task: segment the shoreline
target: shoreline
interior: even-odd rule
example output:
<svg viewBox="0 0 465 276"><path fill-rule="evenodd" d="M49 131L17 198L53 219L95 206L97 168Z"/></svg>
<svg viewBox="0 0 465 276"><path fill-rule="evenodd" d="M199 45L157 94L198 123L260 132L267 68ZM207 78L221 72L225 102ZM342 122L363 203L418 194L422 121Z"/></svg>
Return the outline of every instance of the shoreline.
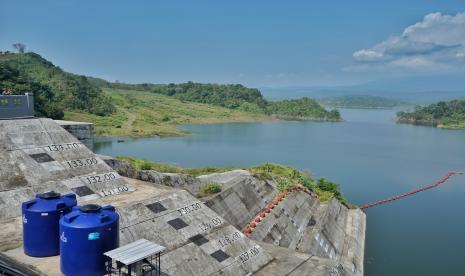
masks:
<svg viewBox="0 0 465 276"><path fill-rule="evenodd" d="M395 123L402 124L407 124L412 125L423 126L432 127L440 129L457 130L465 130L465 123L464 121L463 125L449 124L444 124L436 121L419 121L414 119L402 118L398 118Z"/></svg>
<svg viewBox="0 0 465 276"><path fill-rule="evenodd" d="M329 122L327 123L346 122L342 118L338 120L336 119L319 118L307 117L300 117L284 115L276 115L274 114L262 119L256 119L252 118L244 120L230 120L208 121L187 122L182 124L168 125L164 125L172 127L176 129L176 131L170 132L163 132L159 134L153 133L132 133L125 135L112 134L107 132L103 134L98 134L98 131L96 131L95 137L108 138L145 138L156 137L160 138L175 137L185 137L191 135L191 133L179 129L180 126L187 125L205 125L222 124L245 123L254 123L275 122L298 121ZM98 129L98 127L94 122L94 129Z"/></svg>
<svg viewBox="0 0 465 276"><path fill-rule="evenodd" d="M337 119L332 119L325 117L321 118L315 117L295 116L291 115L271 114L270 116L277 119L285 121L305 121L324 122L344 122L344 120L343 118Z"/></svg>

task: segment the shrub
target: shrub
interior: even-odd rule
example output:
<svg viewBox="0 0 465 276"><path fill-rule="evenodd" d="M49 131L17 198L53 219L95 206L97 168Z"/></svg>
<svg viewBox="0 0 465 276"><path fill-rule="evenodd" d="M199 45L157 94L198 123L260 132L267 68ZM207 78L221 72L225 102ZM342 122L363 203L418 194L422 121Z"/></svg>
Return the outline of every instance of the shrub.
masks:
<svg viewBox="0 0 465 276"><path fill-rule="evenodd" d="M281 177L280 176L277 180L277 187L279 192L283 192L291 188L292 188L293 184L291 183L289 179Z"/></svg>
<svg viewBox="0 0 465 276"><path fill-rule="evenodd" d="M335 198L343 202L345 202L345 198L342 195L339 188L339 185L331 182L327 180L324 178L320 178L317 183L317 187L321 190L325 192L329 192L333 194Z"/></svg>
<svg viewBox="0 0 465 276"><path fill-rule="evenodd" d="M205 183L201 185L200 188L199 196L204 196L217 193L221 191L221 185L216 183Z"/></svg>
<svg viewBox="0 0 465 276"><path fill-rule="evenodd" d="M143 160L140 165L140 169L143 170L150 170L152 169L152 165L150 161Z"/></svg>

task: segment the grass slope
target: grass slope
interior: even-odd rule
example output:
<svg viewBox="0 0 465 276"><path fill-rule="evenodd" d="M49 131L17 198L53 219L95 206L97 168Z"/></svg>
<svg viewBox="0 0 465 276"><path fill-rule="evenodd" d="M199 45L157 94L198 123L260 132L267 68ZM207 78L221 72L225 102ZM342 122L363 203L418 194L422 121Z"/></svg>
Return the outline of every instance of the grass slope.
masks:
<svg viewBox="0 0 465 276"><path fill-rule="evenodd" d="M240 84L195 83L190 81L186 83L157 84L145 83L139 84L113 83L97 78L88 78L92 83L99 87L105 88L144 91L148 91L176 98L182 101L186 101L209 104L246 112L267 114L276 116L285 119L310 120L321 120L340 121L341 117L337 110L328 111L316 101L305 97L300 99L275 101L271 102L265 99L262 94L258 89L246 87Z"/></svg>
<svg viewBox="0 0 465 276"><path fill-rule="evenodd" d="M91 122L95 124L95 134L101 136L177 136L187 134L177 129L177 125L188 124L201 124L231 122L248 122L270 120L272 119L264 114L249 113L206 104L195 103L191 102L184 102L175 98L150 92L127 90L113 89L105 88L104 93L111 98L112 103L116 106L117 111L108 116L98 116L84 112L74 111L69 111L65 112L65 120L86 121Z"/></svg>

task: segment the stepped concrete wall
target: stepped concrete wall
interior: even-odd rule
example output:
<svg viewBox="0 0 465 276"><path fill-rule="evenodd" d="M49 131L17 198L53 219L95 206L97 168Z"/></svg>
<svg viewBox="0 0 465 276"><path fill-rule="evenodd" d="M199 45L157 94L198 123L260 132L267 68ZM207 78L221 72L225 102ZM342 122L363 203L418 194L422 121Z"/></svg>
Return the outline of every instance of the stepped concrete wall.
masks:
<svg viewBox="0 0 465 276"><path fill-rule="evenodd" d="M291 192L262 219L253 230L249 237L255 240L264 242L333 261L342 266L348 275L363 275L363 265L366 215L359 209L350 210L335 199L323 204L318 200L296 189ZM242 230L261 213L276 194L274 186L263 182L248 174L244 172L232 174L225 173L222 179L220 174L198 177L206 181L216 180L222 183L234 183L225 190L206 201L206 205L227 219L237 227Z"/></svg>
<svg viewBox="0 0 465 276"><path fill-rule="evenodd" d="M211 197L206 200L205 204L222 216L239 229L244 229L251 219L257 215L271 200L274 196L275 190L273 186L267 182L259 180L251 175L250 172L243 170L237 170L229 172L212 174L198 177L202 183L212 182L217 183L222 185L222 192L217 195Z"/></svg>
<svg viewBox="0 0 465 276"><path fill-rule="evenodd" d="M30 199L37 193L53 190L63 193L76 193L80 202L135 190L124 181L118 173L113 170L101 159L80 142L52 120L48 119L35 119L11 120L0 120L0 220L20 215L20 203Z"/></svg>

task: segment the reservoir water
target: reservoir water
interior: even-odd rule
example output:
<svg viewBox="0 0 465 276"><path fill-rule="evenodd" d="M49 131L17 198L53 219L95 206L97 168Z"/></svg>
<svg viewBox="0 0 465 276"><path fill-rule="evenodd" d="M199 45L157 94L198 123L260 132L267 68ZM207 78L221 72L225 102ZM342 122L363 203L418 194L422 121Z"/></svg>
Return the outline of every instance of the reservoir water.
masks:
<svg viewBox="0 0 465 276"><path fill-rule="evenodd" d="M94 150L101 154L116 156L129 156L182 166L198 167L207 166L248 166L266 162L287 164L311 172L314 177L325 177L340 184L342 191L350 202L358 205L409 191L419 186L432 183L444 176L450 170L465 171L465 132L410 125L400 125L394 123L395 112L391 110L340 110L346 122L338 123L306 122L278 122L182 126L193 134L188 137L125 139L125 143L117 143L117 138L104 138L96 139ZM365 275L371 276L390 275L465 275L465 176L455 176L438 188L417 194L395 202L367 209L367 228L365 262Z"/></svg>

